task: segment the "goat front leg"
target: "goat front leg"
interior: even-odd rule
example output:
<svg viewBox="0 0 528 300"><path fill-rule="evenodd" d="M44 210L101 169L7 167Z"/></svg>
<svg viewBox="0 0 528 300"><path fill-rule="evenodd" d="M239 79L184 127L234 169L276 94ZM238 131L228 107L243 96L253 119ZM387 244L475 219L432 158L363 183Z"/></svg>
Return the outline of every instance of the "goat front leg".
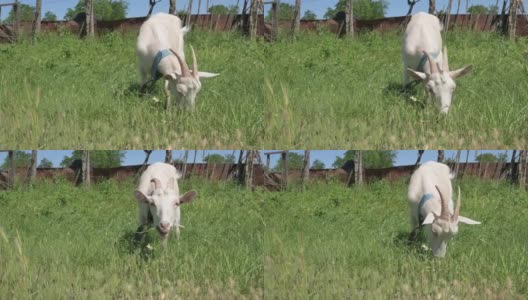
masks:
<svg viewBox="0 0 528 300"><path fill-rule="evenodd" d="M165 80L164 85L164 92L166 99L166 110L168 110L170 106L170 99L171 97L169 87L169 80Z"/></svg>

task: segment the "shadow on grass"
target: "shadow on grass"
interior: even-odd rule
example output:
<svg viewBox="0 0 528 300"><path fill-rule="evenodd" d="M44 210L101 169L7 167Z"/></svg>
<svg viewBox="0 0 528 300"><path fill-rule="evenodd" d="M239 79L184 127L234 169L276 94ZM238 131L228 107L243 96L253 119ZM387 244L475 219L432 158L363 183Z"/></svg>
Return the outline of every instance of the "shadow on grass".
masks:
<svg viewBox="0 0 528 300"><path fill-rule="evenodd" d="M143 260L147 261L155 256L154 249L150 246L153 242L153 239L151 235L148 231L142 234L138 234L137 232L133 231L125 231L115 244L117 244L118 252L122 255L129 255L138 254Z"/></svg>
<svg viewBox="0 0 528 300"><path fill-rule="evenodd" d="M430 257L430 250L423 247L427 244L427 239L426 241L424 230L419 231L412 234L408 232L404 231L398 232L394 238L393 243L398 247L402 247L406 248L411 253L416 253L420 258L426 259Z"/></svg>
<svg viewBox="0 0 528 300"><path fill-rule="evenodd" d="M420 81L413 81L408 84L404 86L400 83L396 82L391 82L384 88L383 92L384 96L394 96L399 98L403 98L404 101L413 106L417 109L423 110L425 107L425 102L423 101L415 100L417 96L417 88L416 86L420 85Z"/></svg>

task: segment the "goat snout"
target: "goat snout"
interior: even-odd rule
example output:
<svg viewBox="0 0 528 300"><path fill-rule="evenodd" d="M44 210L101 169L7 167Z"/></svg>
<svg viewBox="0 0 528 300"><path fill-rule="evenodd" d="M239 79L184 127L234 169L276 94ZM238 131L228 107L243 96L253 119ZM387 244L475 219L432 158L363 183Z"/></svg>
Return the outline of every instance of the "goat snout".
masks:
<svg viewBox="0 0 528 300"><path fill-rule="evenodd" d="M164 234L169 232L171 228L171 224L168 222L160 222L159 229L161 233L165 233Z"/></svg>

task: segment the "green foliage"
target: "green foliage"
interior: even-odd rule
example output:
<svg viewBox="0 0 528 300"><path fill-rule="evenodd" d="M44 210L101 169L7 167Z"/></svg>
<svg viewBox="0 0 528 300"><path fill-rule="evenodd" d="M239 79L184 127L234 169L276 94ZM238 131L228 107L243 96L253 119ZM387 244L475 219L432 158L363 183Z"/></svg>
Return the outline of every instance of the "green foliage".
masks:
<svg viewBox="0 0 528 300"><path fill-rule="evenodd" d="M219 154L209 154L204 157L203 161L209 163L233 163L235 162L235 158L234 155L230 154L223 156Z"/></svg>
<svg viewBox="0 0 528 300"><path fill-rule="evenodd" d="M19 21L33 21L35 12L35 8L34 6L26 5L28 4L19 3L18 10L19 17ZM14 11L12 10L11 9L7 17L4 22L9 24L14 22Z"/></svg>
<svg viewBox="0 0 528 300"><path fill-rule="evenodd" d="M498 12L498 7L495 5L491 5L488 7L478 4L477 5L473 5L468 8L467 11L470 14L476 15L489 14L497 14Z"/></svg>
<svg viewBox="0 0 528 300"><path fill-rule="evenodd" d="M4 83L0 91L0 127L11 129L0 135L0 145L13 149L30 149L37 146L48 149L69 149L73 146L78 149L149 149L156 145L161 148L234 149L260 145L263 127L263 77L265 66L264 46L250 41L240 34L231 32L206 32L194 29L186 37L186 45L192 45L196 51L200 70L221 73L219 77L202 79L202 88L196 99L196 105L193 113L176 110L173 101L169 112L165 110L165 99L161 80L156 83L153 90L145 95L139 95L139 77L137 71L135 49L137 33L124 34L107 34L90 41L80 40L76 35L62 34L46 34L39 37L39 43L30 47L25 43L9 44L0 44L0 82ZM186 58L192 57L188 46Z"/></svg>
<svg viewBox="0 0 528 300"><path fill-rule="evenodd" d="M317 19L317 15L312 11L310 10L306 10L302 18L304 20L315 20Z"/></svg>
<svg viewBox="0 0 528 300"><path fill-rule="evenodd" d="M208 10L209 13L215 15L227 15L238 14L239 10L240 10L238 6L239 5L231 5L228 7L227 7L223 5L219 4L217 5L212 5Z"/></svg>
<svg viewBox="0 0 528 300"><path fill-rule="evenodd" d="M304 165L304 156L300 154L293 152L288 152L286 160L287 160L287 164L288 170L299 170L303 169ZM276 172L279 172L283 170L283 163L282 159L279 159L276 164L273 168L272 170Z"/></svg>
<svg viewBox="0 0 528 300"><path fill-rule="evenodd" d="M117 167L121 166L125 153L123 150L97 150L93 151L90 151L90 162L93 167L98 168L106 168ZM60 164L61 167L67 167L71 165L73 161L78 159L82 159L82 150L74 150L71 156L64 156L64 157Z"/></svg>
<svg viewBox="0 0 528 300"><path fill-rule="evenodd" d="M48 11L44 14L44 18L43 16L42 21L56 21L57 19L57 17L53 12L49 11Z"/></svg>
<svg viewBox="0 0 528 300"><path fill-rule="evenodd" d="M362 159L364 168L385 168L392 167L397 154L395 150L368 150L366 151L362 151ZM347 150L343 157L337 156L332 166L334 168L339 168L343 166L348 160L354 160L355 156L355 150Z"/></svg>
<svg viewBox="0 0 528 300"><path fill-rule="evenodd" d="M24 151L15 151L14 159L15 167L18 168L27 168L30 166L31 162L31 153L28 153ZM9 167L9 157L6 155L5 159L0 167L0 169L8 169Z"/></svg>
<svg viewBox="0 0 528 300"><path fill-rule="evenodd" d="M49 160L45 158L43 158L38 166L38 168L51 168L53 167L53 163Z"/></svg>
<svg viewBox="0 0 528 300"><path fill-rule="evenodd" d="M315 160L314 160L312 164L311 169L325 169L325 164L321 161L317 159Z"/></svg>
<svg viewBox="0 0 528 300"><path fill-rule="evenodd" d="M261 299L263 295L263 254L262 250L263 226L260 205L262 192L252 192L235 185L202 181L186 180L179 183L180 191L197 190L199 199L181 207L181 234L178 239L174 233L170 234L166 251L162 248L158 234L154 228L150 228L141 242L134 242L134 234L137 227L137 206L131 192L137 187L131 181L119 184L109 180L86 188L77 188L67 182L38 182L30 189L22 188L8 192L0 191L0 202L3 208L0 212L0 267L2 278L0 289L0 299L62 299L64 295L76 299L99 299L118 298L135 299L180 297L184 299Z"/></svg>
<svg viewBox="0 0 528 300"><path fill-rule="evenodd" d="M127 1L123 0L93 0L95 7L95 15L97 20L115 20L124 19L127 13L128 5ZM79 0L74 8L69 8L65 14L64 19L68 20L72 20L78 13L85 11L85 0Z"/></svg>
<svg viewBox="0 0 528 300"><path fill-rule="evenodd" d="M503 153L499 153L497 156L491 153L483 153L476 156L475 160L478 162L482 163L491 162L506 162L508 158L507 154Z"/></svg>
<svg viewBox="0 0 528 300"><path fill-rule="evenodd" d="M408 242L410 230L408 211L406 200L407 183L392 184L382 181L359 188L345 188L342 183L330 184L310 184L303 193L296 191L269 194L266 198L263 213L266 229L264 233L264 290L267 299L424 299L435 297L463 299L523 299L528 291L528 261L519 258L528 256L526 221L528 213L528 194L504 182L464 180L460 183L462 194L462 215L482 221L482 225L459 225L459 233L449 241L446 258L441 259L433 258L427 247L425 235L416 243Z"/></svg>
<svg viewBox="0 0 528 300"><path fill-rule="evenodd" d="M384 18L386 11L388 7L388 2L385 0L354 0L353 3L353 14L356 19L362 19L366 20ZM328 8L324 16L325 19L330 19L334 17L337 13L346 10L346 0L340 0L336 3L335 8Z"/></svg>
<svg viewBox="0 0 528 300"><path fill-rule="evenodd" d="M278 11L278 19L284 21L293 19L295 11L295 7L292 5L284 2L280 2L279 4ZM271 8L269 8L267 16L266 14L266 19L267 21L271 21L273 12Z"/></svg>

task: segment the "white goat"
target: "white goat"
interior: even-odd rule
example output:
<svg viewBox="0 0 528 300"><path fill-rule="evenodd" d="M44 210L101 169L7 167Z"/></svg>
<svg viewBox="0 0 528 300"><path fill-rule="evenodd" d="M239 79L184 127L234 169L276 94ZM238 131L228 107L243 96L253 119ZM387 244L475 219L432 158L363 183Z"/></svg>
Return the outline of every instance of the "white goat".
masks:
<svg viewBox="0 0 528 300"><path fill-rule="evenodd" d="M166 244L166 240L171 229L174 229L179 236L180 222L180 205L191 202L198 194L194 191L190 191L180 197L177 181L181 176L174 166L164 163L154 163L147 168L141 176L137 190L133 194L138 201L139 213L139 225L136 238L141 235L153 222L159 233L164 244Z"/></svg>
<svg viewBox="0 0 528 300"><path fill-rule="evenodd" d="M436 16L421 12L412 16L411 20L408 24L403 37L402 48L402 53L404 68L404 79L405 85L409 84L410 80L409 76L424 83L426 89L429 93L435 104L441 113L447 113L451 104L453 93L456 87L454 79L461 77L471 72L472 66L470 65L454 71L449 71L447 51L446 47L442 50L442 39L441 34L442 26L439 19Z"/></svg>
<svg viewBox="0 0 528 300"><path fill-rule="evenodd" d="M193 108L196 96L201 88L200 78L213 77L219 75L206 72L199 72L195 53L193 48L191 47L193 58L193 68L191 71L185 61L184 50L184 35L191 29L187 27L182 27L182 21L176 16L163 13L159 13L152 16L143 23L140 29L137 41L136 50L141 81L141 91L145 89L149 77L153 82L162 77L164 78L164 92L167 99L166 108L169 108L171 95L175 98L177 107L182 105L186 108Z"/></svg>
<svg viewBox="0 0 528 300"><path fill-rule="evenodd" d="M458 223L473 224L479 224L481 223L459 215L461 202L460 197L460 189L459 187L457 205L453 212L452 189L451 181L452 177L448 166L444 164L432 161L423 164L413 174L410 181L408 193L408 201L410 212L410 221L414 236L421 227L421 225L428 225L427 229L429 245L434 256L444 257L446 253L448 240L458 233Z"/></svg>

